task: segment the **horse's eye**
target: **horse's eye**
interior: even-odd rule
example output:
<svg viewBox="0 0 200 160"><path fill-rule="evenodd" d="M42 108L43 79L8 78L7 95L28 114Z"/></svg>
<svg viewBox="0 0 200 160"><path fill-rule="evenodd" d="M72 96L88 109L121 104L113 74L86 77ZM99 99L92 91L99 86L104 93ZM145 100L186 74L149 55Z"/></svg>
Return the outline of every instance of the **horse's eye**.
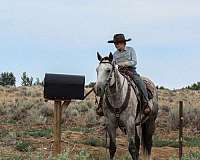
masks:
<svg viewBox="0 0 200 160"><path fill-rule="evenodd" d="M109 73L112 71L109 69L106 70L108 74Z"/></svg>

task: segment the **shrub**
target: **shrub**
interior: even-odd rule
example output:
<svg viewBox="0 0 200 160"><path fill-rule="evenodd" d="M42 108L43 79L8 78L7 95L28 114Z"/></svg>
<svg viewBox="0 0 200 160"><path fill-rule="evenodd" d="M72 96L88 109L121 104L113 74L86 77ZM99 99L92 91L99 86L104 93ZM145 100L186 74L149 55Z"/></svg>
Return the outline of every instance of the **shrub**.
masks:
<svg viewBox="0 0 200 160"><path fill-rule="evenodd" d="M76 107L78 111L83 113L88 112L89 108L89 107L87 102L81 102L77 104Z"/></svg>
<svg viewBox="0 0 200 160"><path fill-rule="evenodd" d="M67 118L74 117L78 116L79 114L78 110L76 108L72 108L68 107L64 112L64 116Z"/></svg>
<svg viewBox="0 0 200 160"><path fill-rule="evenodd" d="M6 112L6 111L3 105L1 106L0 104L0 115L4 115Z"/></svg>
<svg viewBox="0 0 200 160"><path fill-rule="evenodd" d="M33 149L32 148L32 147L30 143L25 141L18 141L16 144L16 149L23 152L27 152Z"/></svg>
<svg viewBox="0 0 200 160"><path fill-rule="evenodd" d="M19 109L13 110L13 112L11 116L11 119L17 121L25 119L28 115L28 113L26 109L25 108L21 108Z"/></svg>
<svg viewBox="0 0 200 160"><path fill-rule="evenodd" d="M80 151L78 155L76 156L76 160L88 160L90 158L90 154L85 151Z"/></svg>
<svg viewBox="0 0 200 160"><path fill-rule="evenodd" d="M86 125L88 126L95 125L97 122L96 116L96 112L92 109L91 108L87 114L86 119Z"/></svg>
<svg viewBox="0 0 200 160"><path fill-rule="evenodd" d="M200 108L198 108L186 106L187 107L184 107L183 115L184 117L184 127L193 128L197 128L195 129L200 130L200 123L199 125L200 117ZM175 107L170 109L169 120L170 129L173 130L177 130L179 127L179 111L178 107Z"/></svg>
<svg viewBox="0 0 200 160"><path fill-rule="evenodd" d="M42 116L47 117L52 117L53 115L53 108L45 104L46 105L41 106L41 107L40 111L39 111Z"/></svg>

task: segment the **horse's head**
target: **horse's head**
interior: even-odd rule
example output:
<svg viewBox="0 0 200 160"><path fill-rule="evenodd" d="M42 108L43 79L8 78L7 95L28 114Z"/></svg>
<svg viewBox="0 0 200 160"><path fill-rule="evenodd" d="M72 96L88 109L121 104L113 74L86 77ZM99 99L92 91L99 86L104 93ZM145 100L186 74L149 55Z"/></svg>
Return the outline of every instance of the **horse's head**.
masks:
<svg viewBox="0 0 200 160"><path fill-rule="evenodd" d="M115 80L114 80L113 76L114 72L113 73L114 69L113 56L111 52L110 53L108 57L101 58L103 57L97 52L97 57L100 62L96 70L97 72L97 79L95 88L96 92L96 93L98 96L102 96L105 92L106 87L111 86L113 85Z"/></svg>

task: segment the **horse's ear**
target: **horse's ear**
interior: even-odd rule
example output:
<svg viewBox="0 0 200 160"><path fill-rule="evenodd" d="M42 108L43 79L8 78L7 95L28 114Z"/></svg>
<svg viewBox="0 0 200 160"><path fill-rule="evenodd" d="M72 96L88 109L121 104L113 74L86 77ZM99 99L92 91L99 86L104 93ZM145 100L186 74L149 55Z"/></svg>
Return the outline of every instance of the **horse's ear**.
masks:
<svg viewBox="0 0 200 160"><path fill-rule="evenodd" d="M102 57L99 53L98 51L97 53L97 57L100 62L102 59Z"/></svg>
<svg viewBox="0 0 200 160"><path fill-rule="evenodd" d="M112 62L113 59L113 55L112 52L110 52L109 57L109 58Z"/></svg>

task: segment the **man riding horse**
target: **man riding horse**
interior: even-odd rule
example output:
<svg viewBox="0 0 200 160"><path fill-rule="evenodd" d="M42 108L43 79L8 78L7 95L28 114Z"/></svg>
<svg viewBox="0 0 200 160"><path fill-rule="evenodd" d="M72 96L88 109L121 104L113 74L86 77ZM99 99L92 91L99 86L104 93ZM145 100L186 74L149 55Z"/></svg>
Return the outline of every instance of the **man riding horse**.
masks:
<svg viewBox="0 0 200 160"><path fill-rule="evenodd" d="M109 40L108 43L114 43L115 46L117 50L114 52L113 57L113 61L117 64L120 71L125 71L124 73L130 77L132 79L139 90L142 96L141 97L142 102L144 110L144 114L145 116L149 115L152 110L152 104L150 100L149 99L147 90L146 86L144 82L140 76L136 71L137 60L135 51L132 47L126 46L126 42L127 42L131 40L130 38L128 39L125 38L124 34L115 34L113 38L113 40ZM97 114L101 116L103 116L102 105L103 97L100 97L100 102L97 109Z"/></svg>

